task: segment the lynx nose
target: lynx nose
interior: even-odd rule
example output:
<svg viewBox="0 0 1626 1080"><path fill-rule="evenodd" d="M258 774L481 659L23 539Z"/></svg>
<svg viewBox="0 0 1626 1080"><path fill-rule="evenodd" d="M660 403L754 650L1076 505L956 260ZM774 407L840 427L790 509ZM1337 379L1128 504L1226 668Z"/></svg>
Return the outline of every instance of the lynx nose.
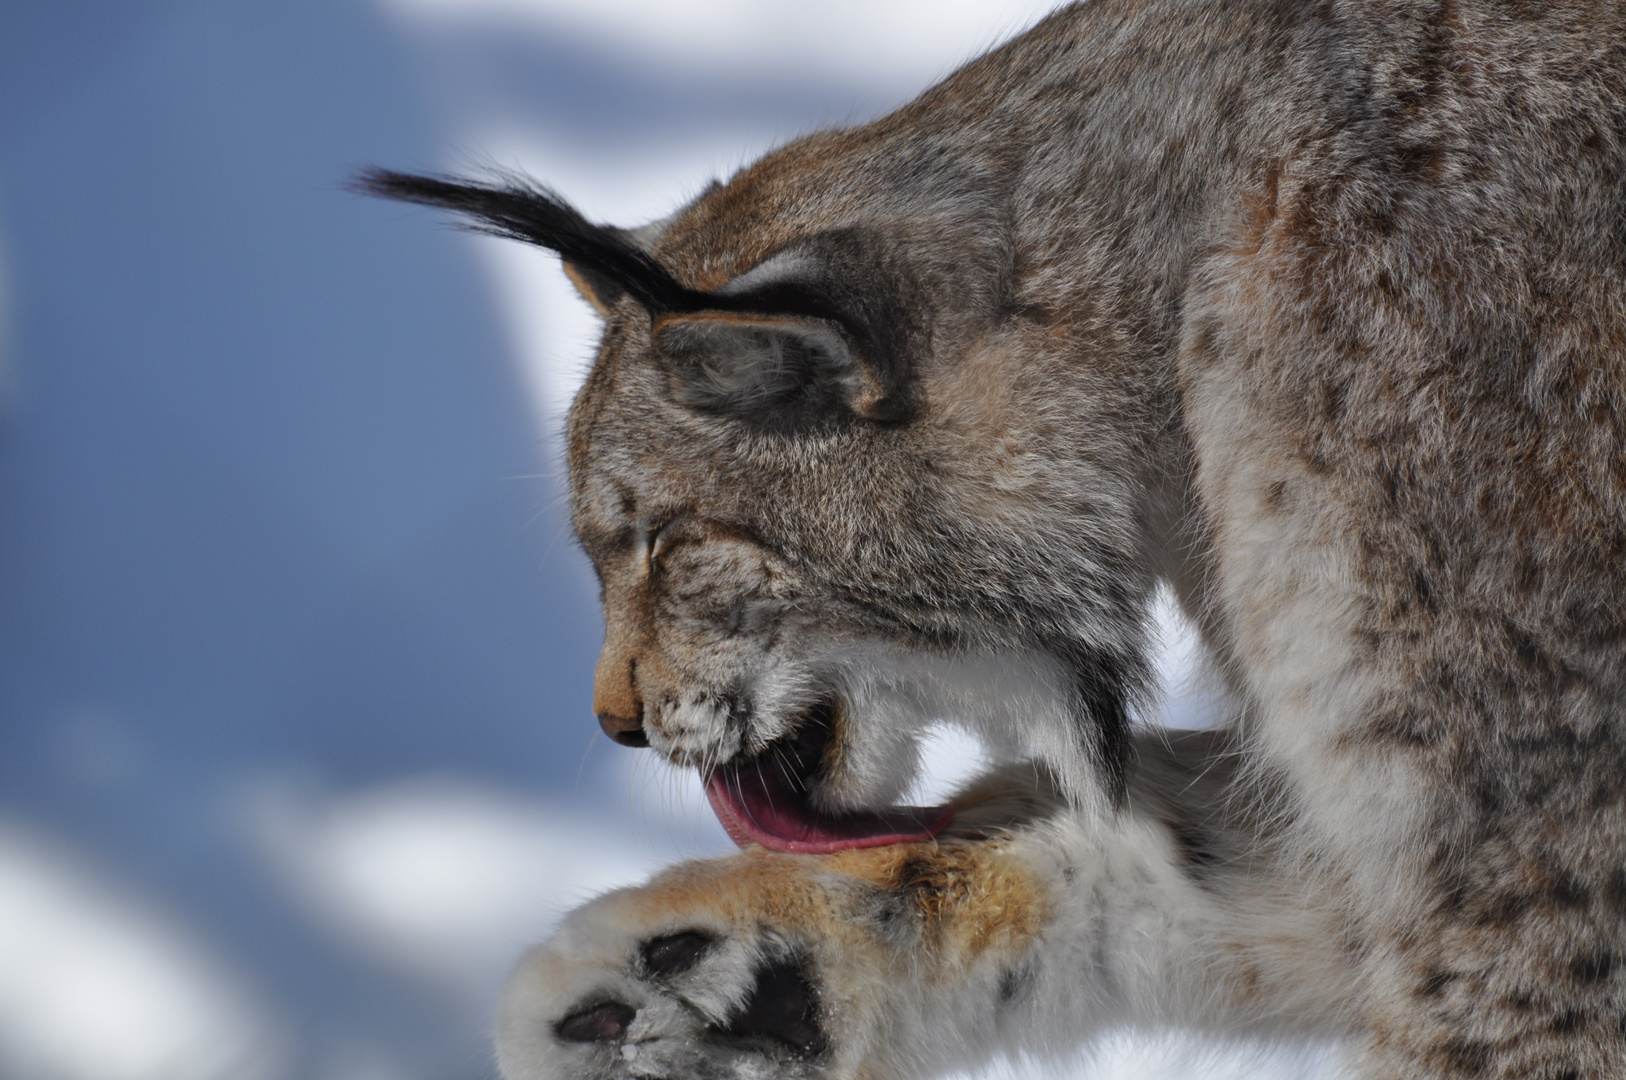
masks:
<svg viewBox="0 0 1626 1080"><path fill-rule="evenodd" d="M606 735L621 745L633 747L645 747L649 746L647 736L643 729L641 720L617 716L606 712L597 713L600 726Z"/></svg>
<svg viewBox="0 0 1626 1080"><path fill-rule="evenodd" d="M641 721L644 710L642 697L637 688L637 658L627 654L624 635L608 633L595 671L593 708L604 734L624 746L647 747L648 740Z"/></svg>

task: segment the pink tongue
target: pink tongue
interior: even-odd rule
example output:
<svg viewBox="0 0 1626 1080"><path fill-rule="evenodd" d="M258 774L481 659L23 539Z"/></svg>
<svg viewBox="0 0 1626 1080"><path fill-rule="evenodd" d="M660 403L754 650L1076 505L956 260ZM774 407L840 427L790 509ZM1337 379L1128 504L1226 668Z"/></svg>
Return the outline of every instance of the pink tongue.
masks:
<svg viewBox="0 0 1626 1080"><path fill-rule="evenodd" d="M719 769L710 776L706 785L708 799L729 836L742 847L753 842L771 850L802 853L828 853L847 849L926 841L938 834L954 818L951 806L895 807L882 811L833 814L816 810L808 804L804 794L793 791L774 766L750 764Z"/></svg>

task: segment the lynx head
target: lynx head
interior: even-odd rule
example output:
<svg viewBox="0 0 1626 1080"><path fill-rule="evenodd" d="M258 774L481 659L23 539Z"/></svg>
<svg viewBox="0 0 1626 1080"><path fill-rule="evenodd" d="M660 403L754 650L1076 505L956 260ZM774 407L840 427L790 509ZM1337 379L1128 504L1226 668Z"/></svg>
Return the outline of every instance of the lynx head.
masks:
<svg viewBox="0 0 1626 1080"><path fill-rule="evenodd" d="M557 250L571 278L606 321L598 358L569 415L569 471L576 531L601 580L606 635L595 678L595 708L607 735L703 771L714 806L734 837L785 850L817 851L927 837L948 821L948 809L895 806L917 766L920 733L935 720L965 725L1002 753L1042 758L1074 801L1112 801L1121 786L1128 710L1145 685L1143 627L1153 572L1147 557L1157 408L1124 372L1131 347L1082 340L1088 328L1050 318L1044 293L1019 284L1020 246L976 165L850 155L834 134L792 143L662 222L634 231L593 225L551 192L511 177L472 182L372 171L357 183L371 194L453 209L479 229Z"/></svg>

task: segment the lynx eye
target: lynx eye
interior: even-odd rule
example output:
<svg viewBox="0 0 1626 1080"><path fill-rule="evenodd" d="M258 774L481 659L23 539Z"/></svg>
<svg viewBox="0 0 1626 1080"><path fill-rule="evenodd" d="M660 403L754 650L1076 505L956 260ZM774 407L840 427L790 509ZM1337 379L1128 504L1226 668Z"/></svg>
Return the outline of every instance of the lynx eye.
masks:
<svg viewBox="0 0 1626 1080"><path fill-rule="evenodd" d="M635 567L640 567L646 575L652 567L652 547L650 537L647 529L640 527L635 531L632 549L632 561Z"/></svg>
<svg viewBox="0 0 1626 1080"><path fill-rule="evenodd" d="M674 530L681 522L682 518L672 520L661 526L647 543L646 569L651 573L659 569L659 563L663 554L669 553L675 543Z"/></svg>

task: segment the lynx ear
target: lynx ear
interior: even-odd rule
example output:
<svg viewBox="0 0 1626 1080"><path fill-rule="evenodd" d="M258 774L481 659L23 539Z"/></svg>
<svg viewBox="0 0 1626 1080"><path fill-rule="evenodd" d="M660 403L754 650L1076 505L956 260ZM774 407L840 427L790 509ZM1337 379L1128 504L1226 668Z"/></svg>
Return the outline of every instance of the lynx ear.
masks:
<svg viewBox="0 0 1626 1080"><path fill-rule="evenodd" d="M882 423L906 421L909 411L902 375L903 342L884 300L886 290L866 287L864 251L851 234L820 234L792 245L722 286L699 311L665 313L652 321L655 344L667 362L674 398L690 407L769 427L794 428L844 415Z"/></svg>
<svg viewBox="0 0 1626 1080"><path fill-rule="evenodd" d="M902 418L869 366L858 360L844 330L831 320L719 312L664 317L655 323L655 343L668 362L673 394L680 403L700 411L729 416L766 427L799 429L841 412L884 423Z"/></svg>
<svg viewBox="0 0 1626 1080"><path fill-rule="evenodd" d="M613 279L585 265L579 265L566 260L561 263L562 269L580 296L602 317L608 317L615 304L626 294L626 290Z"/></svg>
<svg viewBox="0 0 1626 1080"><path fill-rule="evenodd" d="M881 257L881 246L858 230L835 230L800 239L712 292L686 287L648 251L662 222L634 231L593 224L554 193L520 177L502 176L493 181L471 181L370 169L355 176L351 188L370 195L448 209L463 215L470 228L551 249L562 257L568 275L591 305L604 314L624 297L630 297L649 315L658 350L668 362L674 397L690 407L770 427L796 427L840 415L893 424L908 419L906 322L895 315L909 307L892 299L905 276Z"/></svg>

